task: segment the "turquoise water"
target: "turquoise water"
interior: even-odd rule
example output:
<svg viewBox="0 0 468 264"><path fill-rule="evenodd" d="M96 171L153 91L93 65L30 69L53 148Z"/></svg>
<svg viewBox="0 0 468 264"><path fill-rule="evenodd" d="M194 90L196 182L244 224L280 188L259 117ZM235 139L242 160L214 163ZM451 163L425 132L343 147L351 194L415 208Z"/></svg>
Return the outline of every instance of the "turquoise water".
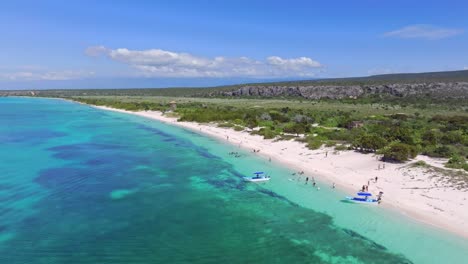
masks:
<svg viewBox="0 0 468 264"><path fill-rule="evenodd" d="M394 212L375 207L358 206L340 201L344 194L327 187L328 183L316 177L322 189L318 191L292 178L290 170L270 163L252 154L195 133L135 116L99 110L87 106L59 100L22 98L0 98L0 263L266 263L460 263L468 258L468 242L464 239L419 224ZM247 184L240 180L242 176L257 170L267 170L274 178L267 184ZM227 154L232 151L239 151L243 157L235 158Z"/></svg>

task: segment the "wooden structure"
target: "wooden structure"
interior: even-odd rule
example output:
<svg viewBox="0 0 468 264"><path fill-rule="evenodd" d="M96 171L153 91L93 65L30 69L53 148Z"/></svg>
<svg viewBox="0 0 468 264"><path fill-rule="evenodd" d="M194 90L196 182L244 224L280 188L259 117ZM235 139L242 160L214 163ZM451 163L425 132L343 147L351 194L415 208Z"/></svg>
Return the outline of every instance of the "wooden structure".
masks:
<svg viewBox="0 0 468 264"><path fill-rule="evenodd" d="M170 109L173 111L177 109L177 106L175 101L172 101L168 104L170 105Z"/></svg>

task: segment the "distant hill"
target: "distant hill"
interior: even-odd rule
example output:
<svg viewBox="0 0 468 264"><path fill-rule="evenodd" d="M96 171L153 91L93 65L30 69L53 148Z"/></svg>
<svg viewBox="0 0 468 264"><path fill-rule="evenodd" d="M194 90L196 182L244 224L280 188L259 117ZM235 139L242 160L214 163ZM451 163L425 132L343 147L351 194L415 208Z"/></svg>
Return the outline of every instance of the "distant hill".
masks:
<svg viewBox="0 0 468 264"><path fill-rule="evenodd" d="M292 97L308 99L340 99L349 98L353 99L369 97L394 98L417 97L445 99L468 99L468 70L459 71L391 74L377 75L366 77L344 78L309 80L262 83L255 83L203 88L166 88L144 89L89 89L67 90L38 90L33 92L39 96L53 96L57 97L84 96L162 96L207 97ZM0 91L0 95L30 95L32 91Z"/></svg>
<svg viewBox="0 0 468 264"><path fill-rule="evenodd" d="M418 73L402 73L390 74L374 75L366 77L341 78L329 79L325 79L313 80L307 83L314 84L325 84L323 83L340 85L353 84L361 84L365 85L372 84L383 84L406 83L421 83L444 82L468 82L468 70L462 70L460 71L432 72Z"/></svg>
<svg viewBox="0 0 468 264"><path fill-rule="evenodd" d="M351 98L355 99L365 97L419 97L443 99L447 98L456 99L468 99L468 70L461 71L439 72L394 74L376 75L367 77L325 79L306 81L299 81L275 83L251 84L243 85L227 91L220 91L219 93L225 96L240 96L273 97L284 96L301 97L309 99L338 99Z"/></svg>

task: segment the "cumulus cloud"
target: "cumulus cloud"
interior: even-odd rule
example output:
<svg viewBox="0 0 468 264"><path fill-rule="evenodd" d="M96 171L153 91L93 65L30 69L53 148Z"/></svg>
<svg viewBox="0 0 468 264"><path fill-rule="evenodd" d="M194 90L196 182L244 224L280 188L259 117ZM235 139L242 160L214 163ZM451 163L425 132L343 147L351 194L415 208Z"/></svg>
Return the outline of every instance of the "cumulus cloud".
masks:
<svg viewBox="0 0 468 264"><path fill-rule="evenodd" d="M93 76L95 72L77 71L65 70L67 71L20 71L5 73L0 73L0 80L7 81L34 81L45 80L50 81L65 80L69 80L80 79Z"/></svg>
<svg viewBox="0 0 468 264"><path fill-rule="evenodd" d="M462 34L464 32L462 29L446 28L438 27L430 25L419 24L417 25L411 25L392 31L384 33L384 37L408 38L417 38L434 40L437 39L441 39L450 37Z"/></svg>
<svg viewBox="0 0 468 264"><path fill-rule="evenodd" d="M320 63L308 57L303 57L287 59L276 56L269 57L264 60L257 60L246 57L237 57L233 58L218 56L220 57L209 58L181 52L175 52L158 49L140 50L130 50L125 48L113 49L108 49L102 46L88 48L86 53L94 56L104 54L112 60L126 64L134 68L141 75L149 77L253 77L283 77L306 76L314 76L318 67L322 67Z"/></svg>
<svg viewBox="0 0 468 264"><path fill-rule="evenodd" d="M97 57L103 54L105 54L109 51L103 46L90 46L92 47L88 47L85 51L85 54L88 56L93 57Z"/></svg>

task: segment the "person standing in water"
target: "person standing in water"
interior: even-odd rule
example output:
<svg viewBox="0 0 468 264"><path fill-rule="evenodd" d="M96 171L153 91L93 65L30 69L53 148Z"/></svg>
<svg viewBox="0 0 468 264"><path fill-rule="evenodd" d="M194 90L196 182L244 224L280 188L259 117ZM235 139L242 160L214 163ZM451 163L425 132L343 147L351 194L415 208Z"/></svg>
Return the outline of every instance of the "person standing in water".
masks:
<svg viewBox="0 0 468 264"><path fill-rule="evenodd" d="M335 184L333 181L332 188L334 189L336 185Z"/></svg>
<svg viewBox="0 0 468 264"><path fill-rule="evenodd" d="M307 184L309 179L310 178L306 177L306 183L304 184Z"/></svg>

